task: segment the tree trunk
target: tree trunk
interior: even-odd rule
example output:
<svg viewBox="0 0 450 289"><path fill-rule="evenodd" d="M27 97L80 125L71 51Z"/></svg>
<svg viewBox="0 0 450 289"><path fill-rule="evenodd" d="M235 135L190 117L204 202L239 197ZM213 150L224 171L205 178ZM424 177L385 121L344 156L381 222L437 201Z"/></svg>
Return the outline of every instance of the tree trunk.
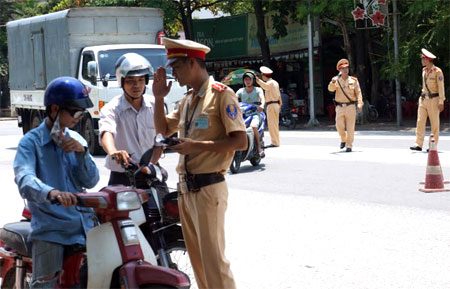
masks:
<svg viewBox="0 0 450 289"><path fill-rule="evenodd" d="M375 105L377 103L378 95L378 83L379 77L378 68L376 64L376 60L374 56L374 53L372 45L372 38L370 34L370 31L366 30L365 31L365 43L366 45L369 58L369 62L371 67L371 91L370 96L371 104Z"/></svg>
<svg viewBox="0 0 450 289"><path fill-rule="evenodd" d="M344 44L344 48L346 52L350 65L350 67L351 71L355 71L355 63L352 50L351 44L347 28L345 24L342 20L337 20L337 23L340 28L341 28L343 36Z"/></svg>
<svg viewBox="0 0 450 289"><path fill-rule="evenodd" d="M263 61L264 65L270 67L270 50L269 43L267 37L265 28L264 13L262 7L262 0L253 0L256 19L257 21L257 33L258 41L260 45Z"/></svg>
<svg viewBox="0 0 450 289"><path fill-rule="evenodd" d="M194 40L193 34L193 30L192 13L190 0L181 0L180 2L176 1L174 2L178 5L178 9L180 16L181 14L181 20L183 27L184 32L185 34L185 38L190 40Z"/></svg>

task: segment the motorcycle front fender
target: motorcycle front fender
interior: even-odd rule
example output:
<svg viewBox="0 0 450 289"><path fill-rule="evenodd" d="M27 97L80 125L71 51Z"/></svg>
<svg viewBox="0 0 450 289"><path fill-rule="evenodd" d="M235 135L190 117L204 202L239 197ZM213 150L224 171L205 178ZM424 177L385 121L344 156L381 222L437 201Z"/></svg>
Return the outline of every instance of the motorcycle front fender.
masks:
<svg viewBox="0 0 450 289"><path fill-rule="evenodd" d="M115 269L121 266L123 262L117 238L112 224L108 222L96 227L95 227L88 232L87 237L86 247L88 259L88 288L92 289L103 288L110 288L113 273ZM140 244L144 256L144 260L153 264L157 263L156 258L151 248L140 229L136 227Z"/></svg>
<svg viewBox="0 0 450 289"><path fill-rule="evenodd" d="M119 271L121 286L121 288L138 288L143 285L147 285L152 284L172 286L173 287L183 289L187 289L190 287L190 283L187 277L181 272L168 268L152 265L146 262L133 261L122 266Z"/></svg>

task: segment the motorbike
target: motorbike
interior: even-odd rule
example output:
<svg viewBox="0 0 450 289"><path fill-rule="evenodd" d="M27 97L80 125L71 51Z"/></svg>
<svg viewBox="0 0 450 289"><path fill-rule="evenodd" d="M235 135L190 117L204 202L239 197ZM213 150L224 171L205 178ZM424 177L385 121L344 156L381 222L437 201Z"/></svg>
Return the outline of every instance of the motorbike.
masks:
<svg viewBox="0 0 450 289"><path fill-rule="evenodd" d="M252 166L256 166L260 164L261 158L256 144L254 132L250 125L253 118L258 113L256 105L239 102L240 109L243 114L243 118L246 126L246 130L248 141L248 145L246 150L240 151L236 151L230 166L230 171L233 173L238 173L240 169L242 162L249 160ZM258 131L260 139L261 148L264 148L264 131L266 116L264 112L260 112L261 119L260 123L258 127Z"/></svg>
<svg viewBox="0 0 450 289"><path fill-rule="evenodd" d="M195 276L193 270L186 248L181 228L178 207L178 193L175 189L170 191L166 183L168 176L167 172L162 166L149 163L153 153L153 149L148 149L142 156L138 164L131 160L128 166L122 164L123 167L132 187L137 188L137 180L146 183L145 189L149 198L146 204L146 222L140 226L157 259L158 265L177 270L183 273L189 278L192 289L196 288ZM165 138L162 140L156 140L164 144L173 145L173 138Z"/></svg>
<svg viewBox="0 0 450 289"><path fill-rule="evenodd" d="M295 112L294 113L295 109L291 110L292 109L284 109L280 111L279 120L279 125L282 126L283 126L291 130L295 129L298 117L298 116Z"/></svg>
<svg viewBox="0 0 450 289"><path fill-rule="evenodd" d="M188 278L181 272L168 268L158 266L156 256L137 225L145 222L141 204L147 201L147 193L143 190L122 186L107 186L98 192L86 193L88 192L77 193L77 209L84 213L92 211L85 208L93 208L100 223L88 232L86 238L86 245L67 246L65 252L62 272L57 281L56 288L72 288L77 285L82 288L123 288L186 289L190 287ZM24 209L24 221L6 224L0 231L0 269L2 280L1 288L13 288L17 289L30 288L32 273L31 243L27 241L31 230L31 215ZM87 276L87 285L83 275L83 271ZM86 257L87 267L83 264ZM56 199L51 202L57 204Z"/></svg>

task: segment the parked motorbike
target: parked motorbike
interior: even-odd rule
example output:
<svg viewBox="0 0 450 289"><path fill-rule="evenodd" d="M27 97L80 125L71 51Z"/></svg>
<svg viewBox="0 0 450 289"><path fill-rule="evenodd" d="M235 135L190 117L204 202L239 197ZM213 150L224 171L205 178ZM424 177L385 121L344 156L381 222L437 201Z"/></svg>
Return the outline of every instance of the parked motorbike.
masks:
<svg viewBox="0 0 450 289"><path fill-rule="evenodd" d="M186 248L181 228L178 207L178 192L175 190L170 191L166 183L168 177L168 173L163 167L149 163L153 153L153 149L149 149L142 156L138 164L131 160L128 166L121 164L133 188L137 186L137 179L141 183L144 181L147 185L145 189L149 197L146 211L146 222L141 225L142 230L154 253L160 266L175 269L185 274L190 280L192 289L196 288L195 276L193 270ZM175 144L172 138L165 138L157 141L171 145Z"/></svg>
<svg viewBox="0 0 450 289"><path fill-rule="evenodd" d="M290 109L284 109L280 111L279 120L279 125L287 128L290 130L291 130L295 129L298 117L298 115Z"/></svg>
<svg viewBox="0 0 450 289"><path fill-rule="evenodd" d="M98 192L90 193L85 192L76 194L78 204L77 208L82 212L92 212L82 208L93 208L99 220L100 224L89 231L86 237L86 246L67 246L65 254L62 273L57 282L56 288L71 288L76 285L83 284L81 276L83 260L87 255L87 285L83 288L148 288L159 289L178 288L189 289L189 280L184 274L176 270L157 266L156 256L137 225L145 222L141 204L147 201L147 193L143 190L122 186L108 186ZM0 230L0 269L2 280L1 288L13 288L17 289L30 288L32 272L31 244L27 240L31 231L30 214L24 211L25 221L7 224ZM57 203L56 199L51 202Z"/></svg>
<svg viewBox="0 0 450 289"><path fill-rule="evenodd" d="M248 160L251 162L252 166L256 166L260 164L261 158L256 144L254 132L250 124L253 118L258 113L256 105L240 102L239 105L243 115L244 122L246 126L246 130L248 141L248 145L246 150L240 151L236 151L232 162L230 166L230 171L233 173L238 173L240 169L241 163ZM261 148L264 148L264 132L265 122L266 116L264 112L260 112L261 118L260 123L258 127L258 131L260 139Z"/></svg>

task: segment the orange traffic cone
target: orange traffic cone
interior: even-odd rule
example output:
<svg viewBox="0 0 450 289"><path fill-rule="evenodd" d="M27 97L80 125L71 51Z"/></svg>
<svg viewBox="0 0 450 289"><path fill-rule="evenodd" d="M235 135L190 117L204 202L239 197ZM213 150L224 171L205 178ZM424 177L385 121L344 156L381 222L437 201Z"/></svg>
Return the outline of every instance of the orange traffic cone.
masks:
<svg viewBox="0 0 450 289"><path fill-rule="evenodd" d="M450 189L444 188L444 183L449 183L448 180L444 182L443 177L442 170L440 164L435 142L434 139L430 138L431 139L429 148L425 182L425 188L419 189L419 191L426 192L435 192L450 191Z"/></svg>

